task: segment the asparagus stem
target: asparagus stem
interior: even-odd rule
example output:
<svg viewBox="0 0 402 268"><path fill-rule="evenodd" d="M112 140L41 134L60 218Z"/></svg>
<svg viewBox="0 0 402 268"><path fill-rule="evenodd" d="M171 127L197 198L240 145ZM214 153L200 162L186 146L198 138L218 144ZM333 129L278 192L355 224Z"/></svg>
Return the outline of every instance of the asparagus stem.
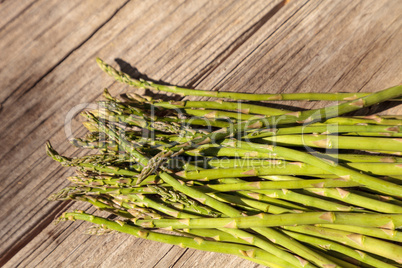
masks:
<svg viewBox="0 0 402 268"><path fill-rule="evenodd" d="M219 199L223 200L232 204L248 206L263 212L275 214L288 213L295 212L289 209L285 208L284 208L270 204L239 196L226 194L222 193L215 193L213 194L208 194L211 196L219 200Z"/></svg>
<svg viewBox="0 0 402 268"><path fill-rule="evenodd" d="M402 233L401 231L393 230L378 228L374 228L355 226L344 225L330 224L318 224L315 226L320 227L341 230L353 233L362 234L368 236L375 237L386 240L398 242L402 242Z"/></svg>
<svg viewBox="0 0 402 268"><path fill-rule="evenodd" d="M294 134L326 134L343 133L356 132L358 136L360 133L367 133L367 135L373 134L382 134L385 136L390 136L394 134L400 134L402 129L401 127L389 125L350 125L330 124L326 124L316 123L311 125L288 127L284 127L276 129L261 129L251 130L246 133L249 133L241 138L246 139L251 139L275 136Z"/></svg>
<svg viewBox="0 0 402 268"><path fill-rule="evenodd" d="M341 170L349 170L348 167L362 171L372 174L385 175L396 175L400 174L400 164L390 163L343 163L345 167L338 165L331 169L328 168L324 169L324 166L316 167L319 165L311 165L299 162L282 162L278 164L274 164L267 162L270 164L249 166L245 165L237 168L211 169L191 171L182 171L175 174L185 179L192 180L208 181L213 179L229 177L249 177L269 175L286 175L290 174L295 175L322 175L335 174L344 179L345 180L350 180L349 177L344 177L350 173L335 171L339 173L337 174L333 171L335 167L344 168ZM361 174L359 181L357 180L351 180L356 183L364 186L372 188L367 185L366 180L360 179L361 177L365 178L368 177L369 182L374 181L374 182L386 185L395 185L386 181L372 177L356 171L355 173ZM292 155L287 152L287 156L295 158L295 154ZM317 158L317 162L320 161L327 163ZM375 190L379 190L380 189L371 188ZM234 162L228 161L229 164ZM312 163L309 160L308 163ZM316 157L309 155L314 158Z"/></svg>
<svg viewBox="0 0 402 268"><path fill-rule="evenodd" d="M269 262L278 263L284 267L297 267L271 254L252 246L205 240L203 239L195 239L187 237L165 234L155 232L132 225L128 223L111 221L104 218L84 213L71 212L69 213L64 213L61 218L65 219L82 220L97 224L109 229L132 235L136 237L159 242L167 243L184 247L207 251L236 255L241 257L244 256Z"/></svg>
<svg viewBox="0 0 402 268"><path fill-rule="evenodd" d="M393 243L387 242L382 240L359 234L338 230L318 227L312 226L285 226L284 229L300 233L321 237L344 244L344 245L349 246L371 253L393 260L398 263L402 263L402 247Z"/></svg>
<svg viewBox="0 0 402 268"><path fill-rule="evenodd" d="M175 229L192 228L242 228L265 227L271 227L292 225L324 224L329 223L368 227L379 227L392 230L402 227L402 214L372 214L337 212L306 212L302 213L291 213L272 215L261 213L255 216L250 216L223 218L216 218L188 219L182 220L172 219L140 220L135 223L144 227L146 226L160 228L171 228Z"/></svg>
<svg viewBox="0 0 402 268"><path fill-rule="evenodd" d="M396 152L402 151L402 140L385 138L367 137L334 136L330 135L282 135L284 136L265 137L262 141L285 146L302 146L332 149L364 150L379 150L398 151Z"/></svg>
<svg viewBox="0 0 402 268"><path fill-rule="evenodd" d="M227 192L231 191L252 190L275 189L287 189L310 188L316 188L337 187L349 187L360 186L356 182L345 181L334 179L312 179L310 180L304 180L282 181L273 182L265 181L247 182L243 183L231 184L208 184L204 186L193 187L204 192Z"/></svg>
<svg viewBox="0 0 402 268"><path fill-rule="evenodd" d="M319 100L338 101L353 100L370 95L370 93L300 93L278 94L258 94L244 93L228 92L206 91L185 88L174 86L169 86L158 84L153 82L140 79L140 80L135 79L124 73L118 71L109 65L105 63L98 57L96 60L101 69L118 81L119 81L138 88L143 88L179 94L186 96L201 96L219 98L228 98L236 100L243 100L258 101L267 100L271 101L288 100Z"/></svg>
<svg viewBox="0 0 402 268"><path fill-rule="evenodd" d="M258 150L268 151L276 154L279 156L286 156L293 159L298 161L302 161L308 163L313 166L321 168L333 174L335 174L348 180L352 180L361 184L368 188L372 189L379 192L395 196L402 197L402 186L392 183L367 175L355 170L336 163L321 159L307 153L291 149L278 146L267 145L261 145L249 143L245 144L246 143L237 142L243 146L247 146L252 148ZM264 146L265 146L265 150L263 150Z"/></svg>
<svg viewBox="0 0 402 268"><path fill-rule="evenodd" d="M302 242L311 244L316 245L327 250L331 250L339 252L356 259L367 264L371 265L375 267L392 268L396 268L396 266L386 263L371 256L360 251L360 252L348 247L338 243L328 240L316 237L313 237L300 233L288 231L283 231L288 235Z"/></svg>
<svg viewBox="0 0 402 268"><path fill-rule="evenodd" d="M349 191L341 188L332 189L334 188L305 188L304 191L331 198L350 204L360 207L383 213L402 213L402 207L398 205L388 203L378 200L353 193L353 191ZM294 177L289 177L291 176L286 177L282 176L280 181L289 181L300 180L300 178ZM266 177L269 179L271 177Z"/></svg>
<svg viewBox="0 0 402 268"><path fill-rule="evenodd" d="M278 156L268 151L260 151L238 148L234 148L218 146L207 146L203 145L195 149L186 151L185 154L195 156L205 156L228 157L236 157L256 159L279 159L292 160L288 157ZM312 152L311 154L318 157L323 158L331 159L336 158L343 162L368 162L401 163L402 161L402 157L392 156L366 155L360 154L346 154L342 153L338 154L324 154L317 152Z"/></svg>
<svg viewBox="0 0 402 268"><path fill-rule="evenodd" d="M245 114L251 114L266 115L270 116L275 115L279 115L291 112L287 110L282 109L278 109L269 107L238 102L230 102L218 100L219 101L180 101L160 102L156 102L152 104L157 107L161 107L169 109L180 108L190 108L213 109L223 110L236 111Z"/></svg>
<svg viewBox="0 0 402 268"><path fill-rule="evenodd" d="M238 194L247 197L275 204L272 200L278 199L276 204L277 204L283 207L303 211L305 211L307 207L312 207L317 208L324 211L351 211L356 210L352 207L341 204L320 198L312 197L314 196L305 195L286 189L280 190L265 190L243 191L239 191ZM225 179L224 183L232 183L245 182L237 179ZM295 203L301 204L305 207L298 206L300 205L295 206L294 202ZM284 200L290 201L294 203L290 203Z"/></svg>
<svg viewBox="0 0 402 268"><path fill-rule="evenodd" d="M402 121L400 118L396 119L388 118L384 118L380 116L376 115L372 115L374 116L356 117L339 117L329 118L322 123L328 124L332 124L351 125L365 124L380 125L398 126L402 125Z"/></svg>

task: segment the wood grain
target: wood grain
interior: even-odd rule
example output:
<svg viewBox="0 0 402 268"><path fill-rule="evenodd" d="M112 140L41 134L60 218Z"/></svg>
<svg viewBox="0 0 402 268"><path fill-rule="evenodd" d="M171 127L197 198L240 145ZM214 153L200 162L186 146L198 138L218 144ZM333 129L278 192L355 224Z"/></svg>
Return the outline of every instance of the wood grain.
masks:
<svg viewBox="0 0 402 268"><path fill-rule="evenodd" d="M100 2L92 1L72 1L38 0L22 10L19 16L5 25L0 31L2 38L0 45L0 69L7 70L0 73L0 80L2 84L2 89L0 93L0 103L5 107L16 102L25 92L29 90L67 56L73 52L100 27L110 19L116 11L124 5L125 1L104 1ZM7 2L14 2L17 10L18 4L14 1Z"/></svg>
<svg viewBox="0 0 402 268"><path fill-rule="evenodd" d="M218 68L207 84L199 86L226 91L244 89L257 93L270 92L281 93L298 92L353 92L362 91L371 92L387 88L401 83L401 63L402 56L400 43L402 39L401 15L402 7L394 1L331 1L327 2L309 1L289 20L279 30L267 23L260 31L267 34L257 34L246 42L243 49L239 49L239 55L233 55ZM301 105L305 108L322 107L328 103L310 102L285 102L282 104ZM400 108L395 108L388 113L401 113ZM242 58L242 63L238 64L235 58Z"/></svg>
<svg viewBox="0 0 402 268"><path fill-rule="evenodd" d="M133 90L126 86L115 82L98 70L93 57L98 56L113 64L115 58L120 58L151 78L175 84L194 86L201 89L265 93L322 91L337 92L374 91L401 83L402 6L396 1L294 1L286 2L246 1L130 1L122 7L125 2L118 4L106 3L102 15L96 16L96 7L87 2L88 21L97 21L83 32L74 33L71 29L74 21L79 22L83 15L79 11L83 6L61 9L48 22L39 20L40 12L33 17L35 6L42 4L48 14L60 2L38 0L10 14L4 26L0 26L0 35L8 28L9 37L0 43L0 48L8 49L0 68L9 67L7 72L0 72L1 83L0 100L4 101L1 114L0 135L2 142L0 146L0 200L4 205L0 209L0 263L8 267L76 267L259 267L242 259L224 255L197 251L137 239L120 234L104 236L87 236L81 234L90 224L78 222L55 225L50 224L58 211L75 209L94 210L83 203L49 203L45 199L49 194L66 185L65 177L72 171L62 169L45 156L43 145L48 138L61 153L71 156L84 154L67 143L63 125L67 113L76 105L98 99L103 87L109 87L113 94ZM284 105L295 105L305 108L322 107L328 103L306 102L285 102ZM70 18L64 22L71 27L50 26L67 11ZM47 42L32 45L32 37L39 35L42 30ZM402 114L401 107L393 107L387 113ZM379 106L363 111L367 113L381 110L385 106ZM80 127L75 127L74 135L82 135L85 131ZM11 34L18 26L22 28L18 30L20 34ZM53 53L53 59L45 59L48 53ZM37 58L29 56L34 52L41 56ZM13 50L5 44L16 44ZM43 30L34 29L35 22ZM71 41L61 45L60 39ZM50 39L56 33L60 38ZM129 68L128 64L122 64L123 68ZM74 127L80 121L74 119ZM17 23L26 20L26 24Z"/></svg>

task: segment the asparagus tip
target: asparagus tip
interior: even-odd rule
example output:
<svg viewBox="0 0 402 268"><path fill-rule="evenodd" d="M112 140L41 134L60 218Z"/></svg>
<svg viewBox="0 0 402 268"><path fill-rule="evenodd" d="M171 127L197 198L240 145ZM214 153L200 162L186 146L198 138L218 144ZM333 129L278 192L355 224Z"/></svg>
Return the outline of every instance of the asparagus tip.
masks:
<svg viewBox="0 0 402 268"><path fill-rule="evenodd" d="M62 156L55 150L54 149L51 144L50 141L47 141L46 144L46 152L48 156L49 156L56 161L61 163L63 165L69 165L71 161L72 160L66 157Z"/></svg>

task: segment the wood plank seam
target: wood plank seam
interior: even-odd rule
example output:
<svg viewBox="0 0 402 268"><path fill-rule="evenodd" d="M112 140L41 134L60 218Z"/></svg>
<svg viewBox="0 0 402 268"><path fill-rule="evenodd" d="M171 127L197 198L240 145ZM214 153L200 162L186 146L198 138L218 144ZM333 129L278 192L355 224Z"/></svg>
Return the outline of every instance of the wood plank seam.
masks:
<svg viewBox="0 0 402 268"><path fill-rule="evenodd" d="M15 180L8 185L2 188L2 191L0 191L0 195L4 195L5 193L3 192L7 192L12 189L12 188L17 182L17 180ZM40 148L44 148L44 145L46 144L39 144L31 154L27 155L27 157L29 157L38 150L40 150ZM35 163L40 163L48 157L49 156L45 155L37 159ZM62 127L56 128L54 132L52 134L56 133L65 127L63 125ZM26 173L22 174L21 175L17 177L17 179L21 177L25 176L31 171L27 170ZM23 159L14 167L19 167L24 161L24 159ZM84 129L83 127L82 129L79 129L83 132L80 134L85 134ZM74 154L78 152L78 150L77 150L72 153L72 156L74 156ZM8 176L13 172L11 171L10 171L10 172L5 175ZM14 147L18 147L19 142L18 144L11 149L14 149ZM44 121L48 119L47 117ZM36 126L35 130L37 128ZM61 152L64 153L64 151Z"/></svg>
<svg viewBox="0 0 402 268"><path fill-rule="evenodd" d="M169 268L173 268L178 262L190 249L188 248L187 247L173 263ZM157 265L153 266L156 267L156 266Z"/></svg>
<svg viewBox="0 0 402 268"><path fill-rule="evenodd" d="M382 33L371 43L371 47L366 51L356 63L354 66L353 66L346 72L341 75L334 85L334 86L339 83L350 73L355 70L368 55L375 49L377 40L381 40ZM396 30L391 34L390 34L388 38L383 42L385 43L392 38L393 38L397 30ZM359 88L357 92L360 92L364 87L370 80L366 81L362 86L362 87ZM373 77L381 68L385 63L384 64L380 66L377 70L371 77ZM393 24L395 21L394 19L394 21Z"/></svg>
<svg viewBox="0 0 402 268"><path fill-rule="evenodd" d="M36 87L37 84L39 83L56 68L72 54L85 44L87 42L102 28L123 8L130 0L128 0L122 5L108 18L86 38L85 38L83 42L82 42L72 49L59 61L54 65L47 71L36 81L35 81L33 85L23 92L16 100L17 103L20 99L22 97L31 90ZM13 92L5 98L4 99L2 103L0 103L0 107L12 96L14 92L18 92L17 91L22 85L22 84L16 88ZM0 111L1 113L1 108Z"/></svg>
<svg viewBox="0 0 402 268"><path fill-rule="evenodd" d="M8 248L2 252L0 260L0 267L5 263L27 244L36 236L31 234L38 234L50 224L54 221L54 219L58 217L58 215L65 211L69 209L74 202L67 201L67 204L62 206L58 203L55 207L55 210L59 211L59 214L55 214L52 213L44 219L40 220L34 229L22 234L21 236L20 242L15 245ZM46 180L51 177L55 177L57 173L61 172L63 173L56 176L65 176L69 171L62 168L63 167L58 167L55 171L48 175L45 179ZM80 151L78 148L72 152L72 156L76 156ZM42 162L49 156L45 155L36 161ZM85 129L82 127L81 132L84 133ZM65 184L64 180L61 184ZM63 185L59 185L58 189L59 188ZM20 175L25 176L26 174ZM57 129L60 130L61 128ZM39 146L42 147L43 145Z"/></svg>
<svg viewBox="0 0 402 268"><path fill-rule="evenodd" d="M232 74L237 68L240 65L251 56L254 52L256 50L264 43L276 33L284 25L295 16L298 12L300 10L310 1L307 1L297 9L287 18L266 38L259 44L255 46L255 48L243 59L236 64L234 68L228 72L217 82L215 84L212 88L219 88L219 86L223 81L227 81L228 80L228 76L232 75ZM250 93L255 93L258 89L257 87L256 89Z"/></svg>
<svg viewBox="0 0 402 268"><path fill-rule="evenodd" d="M78 229L83 225L85 224L85 222L81 222L77 224L76 223L73 227L73 223L69 223L69 228L62 229L57 235L49 235L48 239L47 239L43 242L45 242L49 240L55 240L57 239L66 232L70 232L70 233L74 232ZM39 263L41 262L49 255L55 250L59 247L57 246L61 244L68 237L68 233L65 238L60 241L56 247L49 252ZM23 258L21 259L18 265L15 265L18 267L24 260L28 258L40 248L39 246L38 248ZM68 206L63 209L65 210L60 210L59 212L60 214L64 212L67 208L68 209L75 204L72 202L73 201L69 202ZM92 213L96 210L94 208L93 211L89 211L87 212ZM86 241L91 238L89 236L85 241ZM59 217L56 214L55 218Z"/></svg>
<svg viewBox="0 0 402 268"><path fill-rule="evenodd" d="M64 171L60 168L59 168L55 171L55 175L54 173L49 174L46 178L53 177L56 175L61 176L65 176L70 173L68 170ZM12 230L13 229L9 230L4 234L2 235L6 235L9 234ZM59 187L63 186L65 183L65 181L59 184ZM25 233L24 233L19 236L22 238L27 234ZM33 216L32 214L32 217L35 217L38 212L35 212ZM32 189L32 193L33 192L37 191L37 189ZM7 242L9 238L8 238L2 242ZM26 222L27 222L31 219L29 219L27 217ZM13 237L11 236L15 233L11 233L10 237ZM60 174L57 174L61 171L63 172ZM4 252L10 251L7 249ZM16 215L18 216L21 212L20 212ZM56 206L58 206L57 202L55 205ZM37 188L41 188L39 185ZM29 229L28 234L30 231ZM37 221L40 222L40 220ZM16 230L13 231L16 232ZM35 223L34 225L36 225ZM40 212L40 209L39 210Z"/></svg>
<svg viewBox="0 0 402 268"><path fill-rule="evenodd" d="M13 256L27 244L35 237L47 226L53 222L55 217L70 207L72 202L70 201L68 202L60 202L60 204L56 206L54 210L45 218L40 221L35 227L26 234L24 236L20 241L7 250L5 252L0 259L0 266L2 266L8 262Z"/></svg>
<svg viewBox="0 0 402 268"><path fill-rule="evenodd" d="M31 6L37 2L37 0L36 0L34 1L33 1L22 10L18 13L5 24L1 27L0 28L0 32L10 23L11 23L20 16L24 13L30 8L33 7ZM4 0L0 0L0 4L2 4L6 1Z"/></svg>
<svg viewBox="0 0 402 268"><path fill-rule="evenodd" d="M283 0L278 4L270 10L258 21L251 26L234 40L235 41L231 44L224 50L213 59L210 63L205 66L203 70L198 74L189 80L191 81L185 86L191 87L190 88L194 87L200 83L206 78L220 65L231 55L237 50L249 39L265 24L281 9L290 1L288 0Z"/></svg>

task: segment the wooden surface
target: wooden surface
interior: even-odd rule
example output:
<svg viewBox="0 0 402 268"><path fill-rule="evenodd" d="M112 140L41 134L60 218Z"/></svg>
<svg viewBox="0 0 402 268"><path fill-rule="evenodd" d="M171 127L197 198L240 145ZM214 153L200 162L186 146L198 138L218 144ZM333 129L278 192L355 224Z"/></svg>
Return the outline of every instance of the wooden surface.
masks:
<svg viewBox="0 0 402 268"><path fill-rule="evenodd" d="M93 102L99 98L103 88L108 87L112 94L133 90L126 86L116 83L97 68L94 58L98 56L118 67L129 70L133 67L153 79L204 89L264 93L324 91L333 92L375 91L402 83L402 1L398 0L279 1L228 1L186 0L163 1L118 0L112 1L2 0L0 5L0 118L0 265L7 267L239 267L259 267L252 263L236 257L197 251L137 239L122 234L103 236L89 236L81 234L89 225L82 222L51 224L61 211L77 209L95 211L84 203L54 202L45 201L47 196L68 184L65 178L73 171L62 168L45 155L44 144L49 139L60 153L71 156L84 153L69 144L65 132L64 121L69 111L80 104ZM309 108L323 106L323 103L287 102L283 104ZM75 118L74 136L84 135L84 131ZM390 114L402 114L402 108L395 107L386 112Z"/></svg>

